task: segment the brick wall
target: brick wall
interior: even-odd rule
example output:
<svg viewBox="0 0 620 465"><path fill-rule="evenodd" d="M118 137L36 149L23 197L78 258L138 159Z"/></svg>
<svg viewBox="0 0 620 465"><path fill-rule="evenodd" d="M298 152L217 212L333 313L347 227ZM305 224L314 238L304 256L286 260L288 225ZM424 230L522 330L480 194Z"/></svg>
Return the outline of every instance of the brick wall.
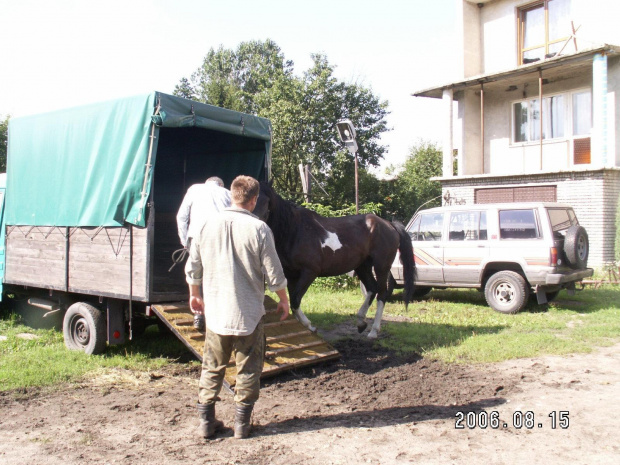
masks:
<svg viewBox="0 0 620 465"><path fill-rule="evenodd" d="M441 179L443 198L449 197L453 203L475 204L475 190L482 188L519 186L517 187L557 186L557 201L572 205L580 222L588 232L590 244L590 252L588 265L594 268L600 268L606 263L614 260L614 247L616 232L615 226L618 201L620 194L620 169L602 169L604 170L550 173L522 176L482 176Z"/></svg>

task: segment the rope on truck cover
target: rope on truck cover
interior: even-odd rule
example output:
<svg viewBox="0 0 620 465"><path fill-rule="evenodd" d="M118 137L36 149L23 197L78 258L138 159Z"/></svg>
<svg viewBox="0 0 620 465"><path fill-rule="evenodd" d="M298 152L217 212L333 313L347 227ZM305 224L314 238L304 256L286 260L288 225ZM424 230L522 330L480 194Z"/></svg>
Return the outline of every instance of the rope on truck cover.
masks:
<svg viewBox="0 0 620 465"><path fill-rule="evenodd" d="M169 268L168 272L171 272L174 267L178 264L184 261L188 254L188 251L185 247L181 249L176 250L172 253L172 257L173 265Z"/></svg>

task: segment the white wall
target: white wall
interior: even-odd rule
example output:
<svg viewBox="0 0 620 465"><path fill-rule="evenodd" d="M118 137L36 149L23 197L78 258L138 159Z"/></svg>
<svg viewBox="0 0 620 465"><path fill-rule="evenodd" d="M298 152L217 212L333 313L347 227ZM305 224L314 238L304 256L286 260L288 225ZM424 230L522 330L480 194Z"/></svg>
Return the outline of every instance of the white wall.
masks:
<svg viewBox="0 0 620 465"><path fill-rule="evenodd" d="M577 44L580 49L602 44L613 44L620 45L620 27L617 25L620 17L620 2L617 0L572 0L571 6L575 27L580 26L576 34L577 40ZM570 49L573 51L574 47Z"/></svg>
<svg viewBox="0 0 620 465"><path fill-rule="evenodd" d="M517 45L516 22L516 11L515 7L518 2L512 1L496 1L485 5L480 9L483 26L482 41L484 49L483 52L483 69L485 74L506 70L517 66Z"/></svg>
<svg viewBox="0 0 620 465"><path fill-rule="evenodd" d="M463 69L465 77L502 71L517 66L517 8L529 4L532 0L493 0L479 7L475 4L464 0L460 0L462 4L460 11L462 16L460 23L463 30L463 43L458 45L463 49ZM582 50L605 44L620 44L620 0L571 0L571 16L575 26L579 28L576 34L578 48ZM563 54L576 52L572 40L564 50Z"/></svg>

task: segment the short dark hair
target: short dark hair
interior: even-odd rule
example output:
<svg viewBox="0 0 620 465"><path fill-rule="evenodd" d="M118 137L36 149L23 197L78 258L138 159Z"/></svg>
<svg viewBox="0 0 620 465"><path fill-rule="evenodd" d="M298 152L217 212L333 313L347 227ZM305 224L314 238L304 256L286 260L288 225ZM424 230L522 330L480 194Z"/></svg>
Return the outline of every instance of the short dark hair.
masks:
<svg viewBox="0 0 620 465"><path fill-rule="evenodd" d="M233 181L231 187L231 196L234 203L242 205L247 204L250 200L258 195L259 191L259 182L251 176L239 175Z"/></svg>

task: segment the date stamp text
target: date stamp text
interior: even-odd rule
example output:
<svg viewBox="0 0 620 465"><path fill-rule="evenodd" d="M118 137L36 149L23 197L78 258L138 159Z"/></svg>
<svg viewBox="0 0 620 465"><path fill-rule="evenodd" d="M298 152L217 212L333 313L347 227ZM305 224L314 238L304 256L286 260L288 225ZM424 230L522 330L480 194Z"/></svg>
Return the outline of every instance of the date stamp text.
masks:
<svg viewBox="0 0 620 465"><path fill-rule="evenodd" d="M553 411L542 417L538 416L532 411L515 411L510 419L501 419L498 411L492 411L488 412L483 410L466 412L458 411L455 416L455 429L505 429L509 428L520 429L542 429L546 428L555 429L569 429L569 411Z"/></svg>

